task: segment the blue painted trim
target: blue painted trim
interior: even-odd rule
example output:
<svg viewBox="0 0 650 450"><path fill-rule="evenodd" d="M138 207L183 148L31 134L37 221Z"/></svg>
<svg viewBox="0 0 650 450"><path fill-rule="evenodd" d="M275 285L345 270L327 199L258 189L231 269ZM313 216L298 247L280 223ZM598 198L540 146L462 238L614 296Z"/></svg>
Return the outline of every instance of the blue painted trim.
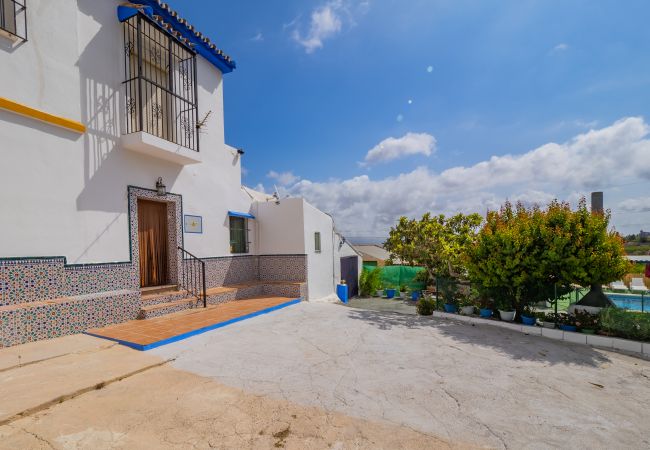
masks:
<svg viewBox="0 0 650 450"><path fill-rule="evenodd" d="M139 13L139 8L125 5L121 5L117 7L117 16L119 21L123 22L136 15ZM145 6L141 8L143 13L151 18L153 15L153 10L150 6Z"/></svg>
<svg viewBox="0 0 650 450"><path fill-rule="evenodd" d="M225 74L233 71L236 67L235 61L231 60L229 61L218 53L217 51L212 49L189 29L187 25L180 23L178 16L172 16L169 11L161 7L158 0L139 0L138 3L143 4L153 9L154 14L162 17L165 22L171 24L175 30L179 32L182 36L194 45L194 50L212 64Z"/></svg>
<svg viewBox="0 0 650 450"><path fill-rule="evenodd" d="M249 219L255 219L255 216L249 213L245 213L233 211L228 210L228 216L244 218Z"/></svg>
<svg viewBox="0 0 650 450"><path fill-rule="evenodd" d="M194 336L238 322L252 318L260 315L269 313L301 302L301 299L295 299L290 301L283 303L248 314L201 328L146 345L139 344L103 336L85 331L84 334L113 341L125 346L141 351L145 351L185 339Z"/></svg>

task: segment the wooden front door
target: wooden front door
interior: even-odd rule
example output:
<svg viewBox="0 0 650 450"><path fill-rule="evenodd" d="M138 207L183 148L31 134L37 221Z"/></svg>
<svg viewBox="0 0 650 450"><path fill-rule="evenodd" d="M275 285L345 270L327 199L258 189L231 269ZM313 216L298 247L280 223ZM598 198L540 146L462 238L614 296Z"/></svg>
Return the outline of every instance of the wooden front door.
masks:
<svg viewBox="0 0 650 450"><path fill-rule="evenodd" d="M168 264L168 256L167 211L167 203L143 200L138 200L138 227L139 249L140 281L141 287L154 286L163 285L167 283Z"/></svg>

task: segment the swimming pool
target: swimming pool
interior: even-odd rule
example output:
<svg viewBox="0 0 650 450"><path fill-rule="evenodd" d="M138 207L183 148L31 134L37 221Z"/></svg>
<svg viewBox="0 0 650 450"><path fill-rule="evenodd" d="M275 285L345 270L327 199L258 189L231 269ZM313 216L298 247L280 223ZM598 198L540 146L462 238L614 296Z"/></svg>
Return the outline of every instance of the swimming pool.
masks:
<svg viewBox="0 0 650 450"><path fill-rule="evenodd" d="M650 312L650 295L646 294L644 295L628 294L606 293L606 294L618 307L631 310L638 311L643 311Z"/></svg>

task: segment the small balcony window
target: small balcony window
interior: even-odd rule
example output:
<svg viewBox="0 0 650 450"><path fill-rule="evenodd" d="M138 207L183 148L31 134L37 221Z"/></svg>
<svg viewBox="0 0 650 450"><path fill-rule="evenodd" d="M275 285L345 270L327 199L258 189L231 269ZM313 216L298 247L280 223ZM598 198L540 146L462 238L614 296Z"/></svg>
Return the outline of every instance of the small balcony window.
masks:
<svg viewBox="0 0 650 450"><path fill-rule="evenodd" d="M125 81L126 103L126 134L144 132L194 151L199 151L197 120L196 60L193 50L179 41L149 18L141 14L137 14L124 22Z"/></svg>
<svg viewBox="0 0 650 450"><path fill-rule="evenodd" d="M26 0L0 0L0 34L13 40L18 40L27 41L26 5Z"/></svg>

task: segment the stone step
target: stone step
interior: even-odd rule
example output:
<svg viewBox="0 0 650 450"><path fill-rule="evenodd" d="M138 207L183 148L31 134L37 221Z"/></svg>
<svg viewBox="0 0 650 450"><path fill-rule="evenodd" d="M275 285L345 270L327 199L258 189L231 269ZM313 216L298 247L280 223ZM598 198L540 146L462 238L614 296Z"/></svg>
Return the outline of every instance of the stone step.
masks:
<svg viewBox="0 0 650 450"><path fill-rule="evenodd" d="M137 318L140 319L146 319L160 316L184 310L203 306L193 297L187 297L182 299L168 302L155 304L141 307L140 311Z"/></svg>
<svg viewBox="0 0 650 450"><path fill-rule="evenodd" d="M143 296L163 293L171 291L174 291L178 289L178 285L172 284L168 285L153 286L147 287L143 287L140 289L142 297Z"/></svg>
<svg viewBox="0 0 650 450"><path fill-rule="evenodd" d="M158 293L142 295L141 298L141 302L142 306L151 306L157 304L166 303L186 298L191 296L186 290L173 290L169 290Z"/></svg>

